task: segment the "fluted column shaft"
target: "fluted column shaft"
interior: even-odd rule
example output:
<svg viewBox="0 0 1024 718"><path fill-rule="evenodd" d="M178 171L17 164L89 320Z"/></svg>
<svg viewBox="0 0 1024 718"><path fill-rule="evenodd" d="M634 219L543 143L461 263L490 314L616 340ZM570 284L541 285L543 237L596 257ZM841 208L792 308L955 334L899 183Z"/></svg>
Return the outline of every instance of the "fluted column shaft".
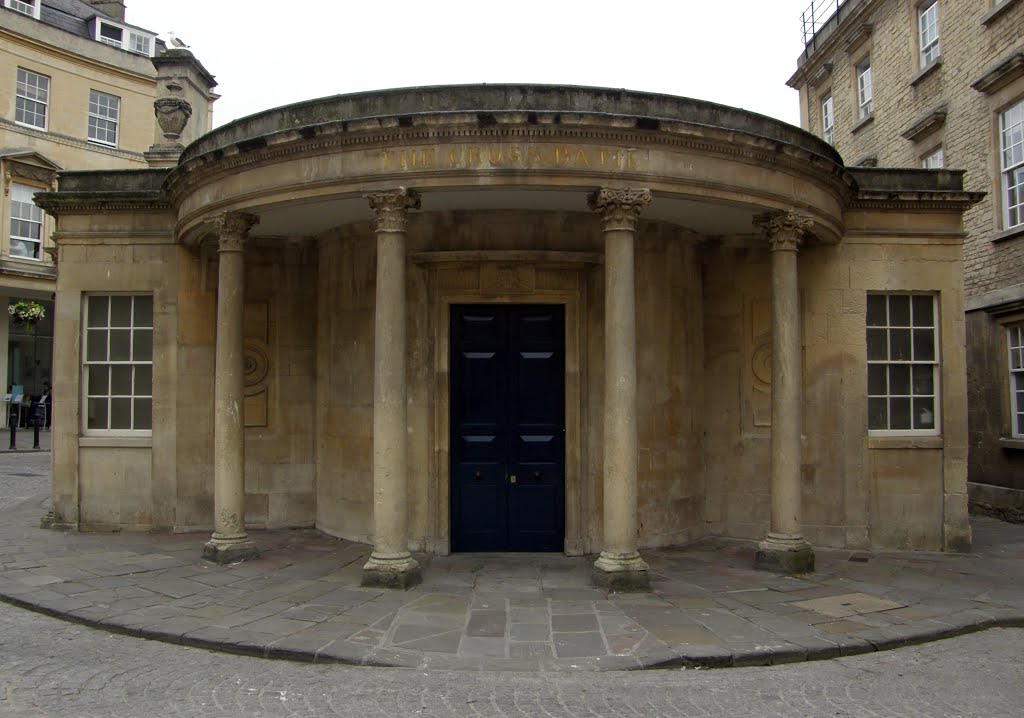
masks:
<svg viewBox="0 0 1024 718"><path fill-rule="evenodd" d="M773 336L771 406L772 421L771 444L771 523L769 533L759 546L756 562L759 567L793 573L813 570L814 560L813 551L802 535L801 506L802 364L800 337L801 333L797 253L805 231L811 222L810 218L791 212L775 212L758 216L755 221L765 232L771 246L772 312L772 328Z"/></svg>
<svg viewBox="0 0 1024 718"><path fill-rule="evenodd" d="M605 371L603 445L604 456L603 499L603 549L595 565L595 581L614 590L643 590L649 587L647 565L638 554L637 480L638 421L637 416L635 243L636 225L640 211L651 202L650 190L602 189L590 196L590 207L600 213L604 222L605 252Z"/></svg>
<svg viewBox="0 0 1024 718"><path fill-rule="evenodd" d="M259 551L246 533L244 521L245 476L244 471L244 356L243 333L244 292L244 243L250 228L258 222L258 217L242 213L227 213L217 218L219 263L218 276L214 406L214 533L204 548L204 558L222 563L235 562L256 557Z"/></svg>
<svg viewBox="0 0 1024 718"><path fill-rule="evenodd" d="M413 191L400 188L394 191L366 195L375 214L377 241L373 447L374 549L363 571L363 585L405 589L421 580L420 568L408 550L406 364L405 277L407 210L419 208L419 195Z"/></svg>

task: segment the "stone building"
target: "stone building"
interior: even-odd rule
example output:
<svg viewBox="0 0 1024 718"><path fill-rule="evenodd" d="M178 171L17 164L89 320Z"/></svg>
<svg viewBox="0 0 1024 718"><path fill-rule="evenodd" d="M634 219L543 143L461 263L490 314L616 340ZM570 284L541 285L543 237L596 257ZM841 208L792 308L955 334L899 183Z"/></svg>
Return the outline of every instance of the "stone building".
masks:
<svg viewBox="0 0 1024 718"><path fill-rule="evenodd" d="M250 557L257 551L248 528L309 527L374 546L365 581L408 586L419 574L410 552L533 551L598 554L596 577L614 586L644 585L647 569L638 551L718 535L761 540L760 564L796 571L813 566L812 546L964 550L971 545L967 520L962 215L980 196L962 190L960 172L847 168L830 145L798 128L740 110L682 98L594 88L486 85L390 90L314 100L253 115L212 131L187 147L173 168L61 173L60 191L36 197L59 225L56 391L69 398L55 414L52 524L83 530L213 531L206 555L219 561Z"/></svg>
<svg viewBox="0 0 1024 718"><path fill-rule="evenodd" d="M195 115L184 140L190 141L210 130L214 80L186 49L168 52L155 33L127 23L124 2L100 0L0 0L0 174L3 184L0 221L0 344L5 350L0 362L0 396L12 385L36 395L50 379L53 299L56 272L50 235L54 225L32 201L33 193L54 189L59 169L143 169L149 166L145 153L155 142L164 143L154 118L154 100L171 92L165 86L179 77L180 93L194 107ZM8 303L27 298L42 305L48 317L30 333L7 316Z"/></svg>
<svg viewBox="0 0 1024 718"><path fill-rule="evenodd" d="M804 17L806 50L789 85L800 90L802 126L829 141L851 166L950 168L964 169L964 187L987 195L963 216L967 233L964 255L967 330L969 433L969 489L973 508L1024 521L1024 3L1014 0L849 0L815 3Z"/></svg>

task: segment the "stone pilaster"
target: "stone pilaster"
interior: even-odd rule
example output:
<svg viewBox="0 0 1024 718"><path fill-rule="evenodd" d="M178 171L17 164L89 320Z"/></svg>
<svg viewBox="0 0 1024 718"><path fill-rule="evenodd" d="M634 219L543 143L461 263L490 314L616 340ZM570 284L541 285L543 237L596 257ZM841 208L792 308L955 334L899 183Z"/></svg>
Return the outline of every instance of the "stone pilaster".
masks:
<svg viewBox="0 0 1024 718"><path fill-rule="evenodd" d="M648 567L638 553L637 482L637 426L635 240L637 221L640 213L652 200L651 192L646 189L614 189L602 188L588 198L591 209L599 213L604 221L605 253L605 352L603 502L603 550L595 563L594 580L596 584L614 591L644 591L650 588Z"/></svg>
<svg viewBox="0 0 1024 718"><path fill-rule="evenodd" d="M772 330L773 337L771 403L771 526L766 538L760 542L755 561L756 568L794 573L810 572L814 570L814 552L802 535L800 474L801 470L802 394L801 321L799 303L797 253L805 232L811 224L810 217L790 211L774 211L754 217L754 224L761 228L770 243L772 255Z"/></svg>
<svg viewBox="0 0 1024 718"><path fill-rule="evenodd" d="M363 570L362 584L366 586L408 589L422 580L420 567L408 550L407 523L407 453L405 275L407 212L420 206L419 194L412 190L400 188L393 191L373 193L366 196L375 215L377 242L373 450L374 549Z"/></svg>
<svg viewBox="0 0 1024 718"><path fill-rule="evenodd" d="M244 291L244 244L249 231L258 221L257 216L241 213L224 213L215 220L218 237L219 267L218 273L215 375L214 458L214 533L202 552L205 559L220 563L231 563L258 557L258 549L246 532L244 521L244 360L243 331Z"/></svg>

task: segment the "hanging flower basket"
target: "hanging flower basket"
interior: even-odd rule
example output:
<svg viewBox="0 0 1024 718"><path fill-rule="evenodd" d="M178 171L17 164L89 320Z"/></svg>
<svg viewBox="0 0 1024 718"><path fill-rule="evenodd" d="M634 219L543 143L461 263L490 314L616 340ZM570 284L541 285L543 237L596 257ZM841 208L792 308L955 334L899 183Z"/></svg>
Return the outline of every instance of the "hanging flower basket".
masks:
<svg viewBox="0 0 1024 718"><path fill-rule="evenodd" d="M31 331L45 316L45 309L39 304L32 301L19 301L9 306L8 310L16 325L25 327Z"/></svg>

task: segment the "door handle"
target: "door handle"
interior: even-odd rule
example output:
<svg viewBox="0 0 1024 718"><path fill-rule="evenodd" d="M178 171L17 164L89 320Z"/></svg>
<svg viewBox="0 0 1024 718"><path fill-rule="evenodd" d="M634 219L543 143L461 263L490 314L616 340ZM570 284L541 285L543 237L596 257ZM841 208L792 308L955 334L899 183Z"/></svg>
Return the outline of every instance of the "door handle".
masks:
<svg viewBox="0 0 1024 718"><path fill-rule="evenodd" d="M474 474L473 478L476 480L480 480L482 479L482 475L480 471L478 469Z"/></svg>
<svg viewBox="0 0 1024 718"><path fill-rule="evenodd" d="M533 474L533 479L536 480L541 480L542 476L540 471L535 471Z"/></svg>
<svg viewBox="0 0 1024 718"><path fill-rule="evenodd" d="M512 484L516 484L517 482L517 476L515 475L510 475L509 478L509 483Z"/></svg>

